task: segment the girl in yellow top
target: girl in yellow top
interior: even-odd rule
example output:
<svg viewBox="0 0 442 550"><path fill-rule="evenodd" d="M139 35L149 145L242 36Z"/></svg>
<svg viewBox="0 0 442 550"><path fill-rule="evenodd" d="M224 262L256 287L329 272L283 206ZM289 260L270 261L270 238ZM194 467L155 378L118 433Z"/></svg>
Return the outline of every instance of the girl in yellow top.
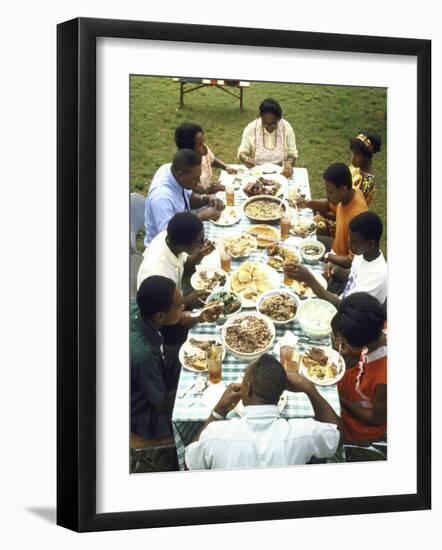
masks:
<svg viewBox="0 0 442 550"><path fill-rule="evenodd" d="M379 135L367 132L362 132L350 140L350 148L352 153L351 162L349 166L352 175L353 187L361 190L369 207L373 199L374 189L374 176L371 172L373 154L377 153L381 147L381 139Z"/></svg>

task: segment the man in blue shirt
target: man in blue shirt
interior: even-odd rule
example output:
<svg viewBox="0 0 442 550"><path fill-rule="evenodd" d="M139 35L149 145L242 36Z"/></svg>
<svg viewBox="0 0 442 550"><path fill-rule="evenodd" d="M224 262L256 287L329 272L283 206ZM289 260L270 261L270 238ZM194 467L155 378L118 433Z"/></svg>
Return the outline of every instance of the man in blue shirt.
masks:
<svg viewBox="0 0 442 550"><path fill-rule="evenodd" d="M172 164L165 164L158 169L150 186L146 201L145 212L145 247L149 244L156 235L167 228L168 223L175 213L193 210L202 208L197 214L202 221L217 220L225 206L222 201L208 195L200 195L192 191L199 184L201 173L201 158L193 151L189 149L181 149L175 154Z"/></svg>

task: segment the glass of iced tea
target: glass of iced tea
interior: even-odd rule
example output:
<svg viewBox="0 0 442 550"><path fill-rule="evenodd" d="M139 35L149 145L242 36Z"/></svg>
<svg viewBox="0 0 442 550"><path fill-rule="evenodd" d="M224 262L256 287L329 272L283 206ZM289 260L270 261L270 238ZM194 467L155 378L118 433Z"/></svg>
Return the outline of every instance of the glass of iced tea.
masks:
<svg viewBox="0 0 442 550"><path fill-rule="evenodd" d="M207 351L207 363L210 383L215 384L221 382L222 376L222 359L223 349L221 345L214 345Z"/></svg>
<svg viewBox="0 0 442 550"><path fill-rule="evenodd" d="M225 188L226 196L226 202L227 206L234 206L235 198L234 182L226 184Z"/></svg>
<svg viewBox="0 0 442 550"><path fill-rule="evenodd" d="M284 369L288 372L298 372L299 366L299 358L297 359L294 348L290 346L285 345L280 347L280 361Z"/></svg>

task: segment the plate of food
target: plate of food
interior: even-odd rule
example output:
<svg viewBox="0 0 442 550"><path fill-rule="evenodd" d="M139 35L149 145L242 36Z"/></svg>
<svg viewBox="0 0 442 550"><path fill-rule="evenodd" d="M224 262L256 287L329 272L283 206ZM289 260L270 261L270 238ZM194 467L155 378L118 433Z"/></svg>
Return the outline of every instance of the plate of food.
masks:
<svg viewBox="0 0 442 550"><path fill-rule="evenodd" d="M299 257L297 253L297 247L290 245L286 246L280 243L275 243L267 247L267 254L269 257L267 264L274 269L278 271L283 271L283 266L286 261L290 261L294 263L299 263L300 261Z"/></svg>
<svg viewBox="0 0 442 550"><path fill-rule="evenodd" d="M252 176L257 177L270 175L281 174L283 170L282 166L276 164L270 163L266 163L264 164L258 165L250 169L249 172Z"/></svg>
<svg viewBox="0 0 442 550"><path fill-rule="evenodd" d="M277 405L280 413L282 412L286 405L287 404L288 394L286 390L284 390L280 397ZM240 400L234 409L236 413L240 416L242 416L244 411L244 406L242 400Z"/></svg>
<svg viewBox="0 0 442 550"><path fill-rule="evenodd" d="M293 281L291 288L299 297L304 298L312 298L316 296L313 291L306 283L297 281ZM326 289L328 284L326 280L322 275L314 273L315 277L321 285L322 287Z"/></svg>
<svg viewBox="0 0 442 550"><path fill-rule="evenodd" d="M225 317L229 317L232 315L240 312L242 308L242 300L240 295L235 292L231 291L223 290L218 291L214 292L207 298L206 303L208 305L212 303L222 303L223 307L223 311L222 315Z"/></svg>
<svg viewBox="0 0 442 550"><path fill-rule="evenodd" d="M280 239L280 232L274 227L269 225L263 224L259 224L251 226L247 229L247 232L254 236L257 240L258 248L265 248L274 243Z"/></svg>
<svg viewBox="0 0 442 550"><path fill-rule="evenodd" d="M306 218L299 218L295 219L290 230L290 233L296 236L302 237L304 238L313 235L316 231L316 224L313 220Z"/></svg>
<svg viewBox="0 0 442 550"><path fill-rule="evenodd" d="M242 312L231 317L227 321L222 330L223 340L227 350L239 358L250 360L260 356L271 348L274 342L276 332L274 324L265 316L257 312L249 313Z"/></svg>
<svg viewBox="0 0 442 550"><path fill-rule="evenodd" d="M254 177L244 181L242 189L244 194L248 197L259 196L257 195L282 196L287 194L288 183L286 177L278 174L265 177L263 176L256 178Z"/></svg>
<svg viewBox="0 0 442 550"><path fill-rule="evenodd" d="M194 290L214 290L225 285L227 281L227 273L221 269L200 268L191 276L190 283Z"/></svg>
<svg viewBox="0 0 442 550"><path fill-rule="evenodd" d="M220 338L205 334L201 334L196 337L189 338L181 347L179 351L179 359L182 366L188 370L199 373L207 371L207 351L213 346L223 346L222 358L224 359L226 353L226 349Z"/></svg>
<svg viewBox="0 0 442 550"><path fill-rule="evenodd" d="M331 348L319 347L312 347L305 353L301 354L299 372L316 385L327 386L335 384L344 376L346 368L345 362L342 356L335 350Z"/></svg>
<svg viewBox="0 0 442 550"><path fill-rule="evenodd" d="M263 195L257 195L246 200L243 206L244 213L252 222L278 222L287 210L287 208L283 200L274 197Z"/></svg>
<svg viewBox="0 0 442 550"><path fill-rule="evenodd" d="M256 251L258 246L257 239L248 233L246 232L242 232L244 233L232 235L224 238L222 243L224 251L233 258L241 258L250 256L252 252Z"/></svg>
<svg viewBox="0 0 442 550"><path fill-rule="evenodd" d="M282 325L292 321L296 318L297 311L299 307L299 298L292 292L281 289L277 289L265 293L257 300L257 311L267 316L277 325Z"/></svg>
<svg viewBox="0 0 442 550"><path fill-rule="evenodd" d="M240 294L242 298L243 307L255 307L257 300L263 293L276 288L280 287L280 277L276 271L268 266L264 265L260 265L247 261L242 264L240 268L232 274L226 288Z"/></svg>
<svg viewBox="0 0 442 550"><path fill-rule="evenodd" d="M212 223L219 226L231 226L235 224L240 220L241 216L240 212L236 207L232 206L227 206L222 212L220 218L217 220L211 220Z"/></svg>

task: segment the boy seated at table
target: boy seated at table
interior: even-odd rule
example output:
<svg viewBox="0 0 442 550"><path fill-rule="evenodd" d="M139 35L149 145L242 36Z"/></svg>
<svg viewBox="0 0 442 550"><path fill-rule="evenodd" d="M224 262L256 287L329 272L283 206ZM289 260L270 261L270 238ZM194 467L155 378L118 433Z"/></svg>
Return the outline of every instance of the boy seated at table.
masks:
<svg viewBox="0 0 442 550"><path fill-rule="evenodd" d="M333 240L328 237L318 236L318 239L336 256L347 257L349 253L348 238L348 226L352 219L357 215L368 210L367 204L361 190L353 188L351 172L347 165L343 163L334 163L329 166L323 174L324 184L326 194L326 198L313 200L299 199L296 203L298 208L310 208L315 211L324 212L328 212L331 205L336 205L336 229L335 236Z"/></svg>
<svg viewBox="0 0 442 550"><path fill-rule="evenodd" d="M157 439L172 435L171 418L180 369L177 357L166 356L163 349L163 339L160 330L163 326L177 324L183 311L182 294L173 281L163 276L153 276L146 279L138 290L136 302L131 309L130 351L131 357L131 432L146 439Z"/></svg>
<svg viewBox="0 0 442 550"><path fill-rule="evenodd" d="M221 200L211 195L201 195L194 190L199 184L201 173L201 158L195 151L188 149L179 149L174 156L173 162L162 165L155 174L150 185L145 204L145 238L144 243L146 247L158 234L166 228L169 221L175 213L193 210L198 210L198 217L204 221L217 220L225 206Z"/></svg>
<svg viewBox="0 0 442 550"><path fill-rule="evenodd" d="M357 366L346 370L344 377L338 382L338 388L342 410L341 414L343 425L344 442L365 442L378 440L383 437L387 429L387 338L383 329L386 318L385 310L375 298L366 293L361 292L350 295L339 304L338 311L332 320L331 325L336 340L341 343L341 353L355 358L358 362Z"/></svg>
<svg viewBox="0 0 442 550"><path fill-rule="evenodd" d="M319 393L313 383L297 373L286 373L279 361L271 355L265 354L247 366L242 383L229 385L193 443L187 446L185 457L186 467L190 470L246 468L306 464L312 457L327 458L334 455L340 441L340 419L331 406ZM293 392L304 392L308 397L314 410L315 418L300 418L287 420L280 417L277 405L282 392L287 389ZM243 417L226 420L226 416L236 405L241 398L244 405Z"/></svg>
<svg viewBox="0 0 442 550"><path fill-rule="evenodd" d="M137 283L138 289L147 277L154 275L159 275L167 277L173 280L179 289L181 289L183 276L192 274L202 259L214 250L214 245L209 241L205 241L204 226L198 216L190 212L181 212L174 215L169 222L166 230L157 235L145 250L143 259L138 272ZM193 290L183 297L184 311L181 315L178 323L172 326L163 326L162 331L167 346L179 347L187 338L189 329L202 322L213 322L217 320L223 311L222 305L207 310L203 309L198 315L191 315L187 312L196 308L202 308L209 292L204 290Z"/></svg>
<svg viewBox="0 0 442 550"><path fill-rule="evenodd" d="M284 268L285 273L292 279L306 283L313 291L317 297L328 301L337 307L342 299L356 292L366 292L377 299L382 305L387 300L387 264L380 248L380 241L383 230L383 224L378 215L373 212L363 212L352 219L349 225L349 246L352 257L345 263L341 260L341 266L334 265L332 269L333 276L345 283L344 289L341 295L339 296L322 287L312 272L306 266L287 263ZM334 264L334 255L328 254L327 261Z"/></svg>
<svg viewBox="0 0 442 550"><path fill-rule="evenodd" d="M381 150L381 139L379 135L369 132L359 132L356 137L350 139L351 161L349 168L351 173L353 188L361 190L369 208L373 201L375 182L375 177L372 172L372 156ZM323 222L327 226L322 228L322 234L333 236L334 221L336 216L336 205L330 204L330 212L325 213Z"/></svg>

